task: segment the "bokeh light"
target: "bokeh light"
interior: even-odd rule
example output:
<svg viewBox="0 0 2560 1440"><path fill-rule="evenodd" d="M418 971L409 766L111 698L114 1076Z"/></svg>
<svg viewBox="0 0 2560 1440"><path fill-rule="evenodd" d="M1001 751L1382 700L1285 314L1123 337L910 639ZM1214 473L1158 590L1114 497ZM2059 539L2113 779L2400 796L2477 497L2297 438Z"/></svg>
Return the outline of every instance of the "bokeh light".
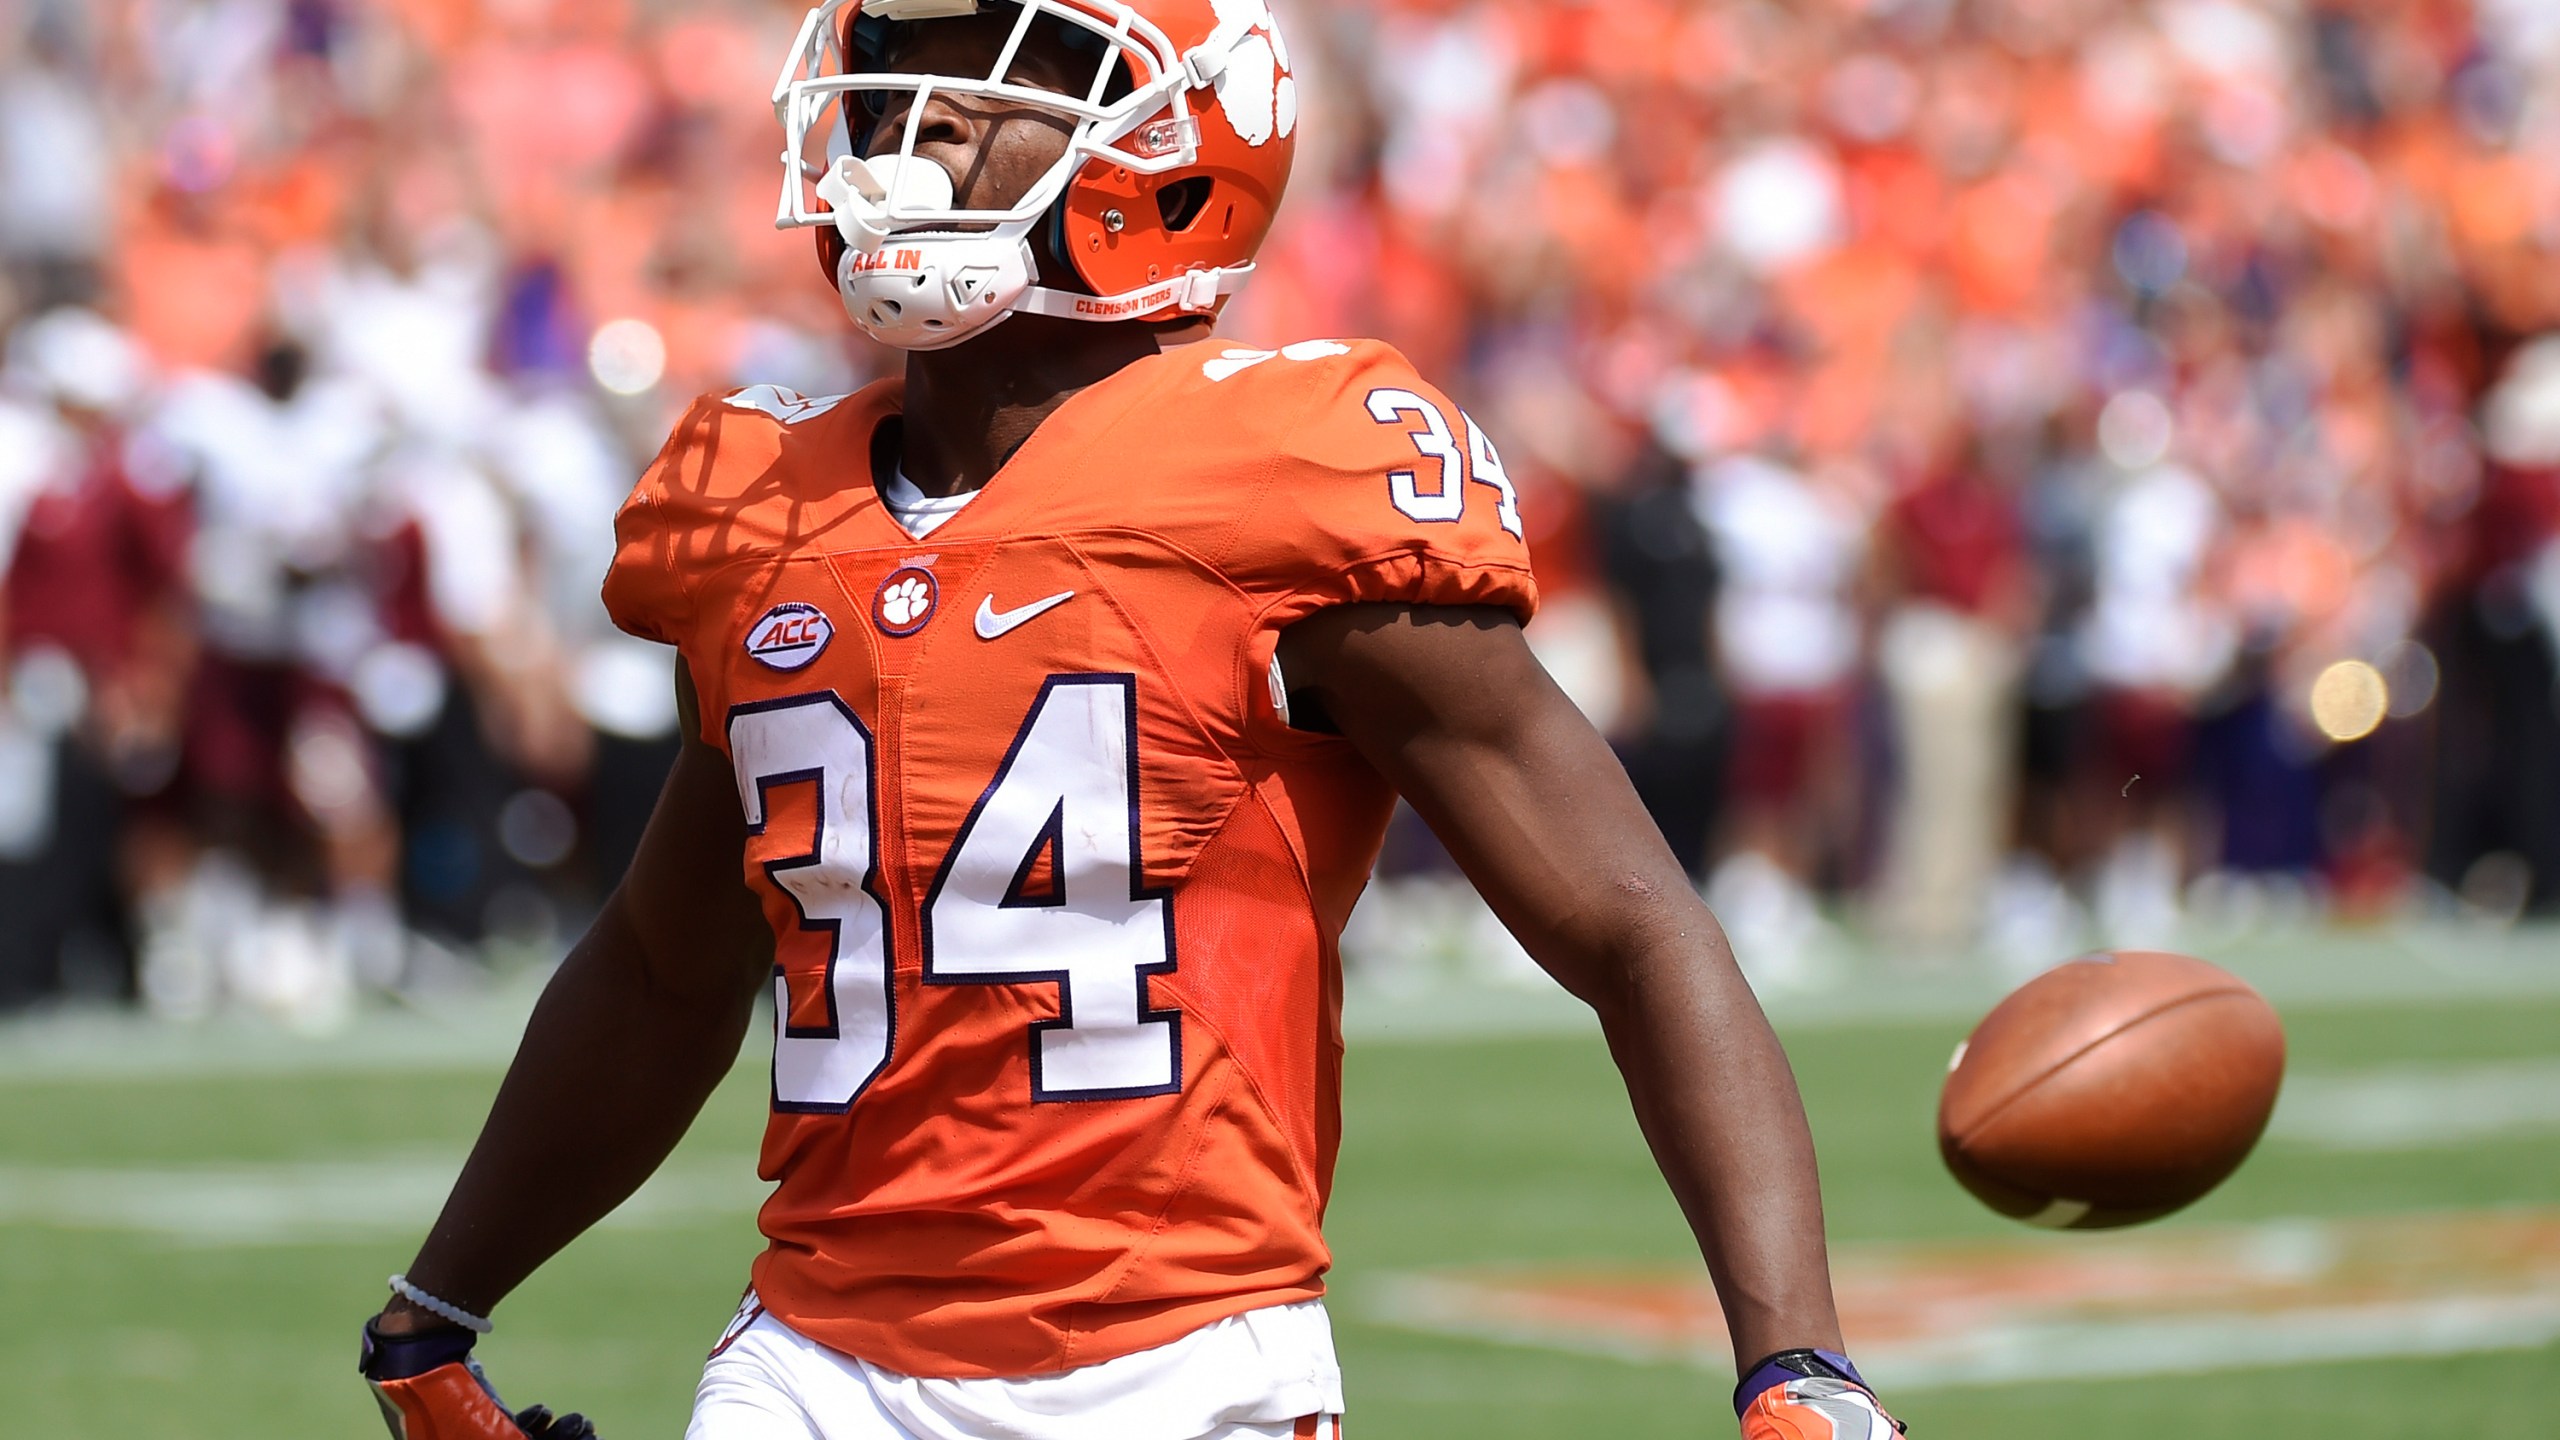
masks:
<svg viewBox="0 0 2560 1440"><path fill-rule="evenodd" d="M2424 644L2410 639L2388 647L2376 661L2389 690L2388 714L2394 719L2403 719L2423 713L2436 699L2440 683L2440 668L2434 653Z"/></svg>
<svg viewBox="0 0 2560 1440"><path fill-rule="evenodd" d="M2362 739L2376 730L2390 709L2390 689L2380 670L2364 660L2348 659L2334 662L2320 672L2310 689L2309 708L2314 725L2329 739L2342 743Z"/></svg>
<svg viewBox="0 0 2560 1440"><path fill-rule="evenodd" d="M573 851L579 834L575 816L566 803L546 790L530 787L511 796L499 810L498 826L501 843L510 857L531 868L542 869L558 864Z"/></svg>
<svg viewBox="0 0 2560 1440"><path fill-rule="evenodd" d="M654 389L665 372L668 353L661 332L644 320L626 317L608 322L598 328L589 344L588 359L590 371L599 385L616 395L637 396Z"/></svg>
<svg viewBox="0 0 2560 1440"><path fill-rule="evenodd" d="M2147 469L2165 459L2174 436L2174 421L2169 409L2159 396L2143 390L2127 390L2112 396L2101 413L2098 428L2101 449L2113 464L2128 471Z"/></svg>
<svg viewBox="0 0 2560 1440"><path fill-rule="evenodd" d="M2184 276L2189 262L2186 241L2174 222L2154 211L2140 211L2127 218L2116 232L2110 252L2116 271L2128 284L2147 294L2164 293Z"/></svg>

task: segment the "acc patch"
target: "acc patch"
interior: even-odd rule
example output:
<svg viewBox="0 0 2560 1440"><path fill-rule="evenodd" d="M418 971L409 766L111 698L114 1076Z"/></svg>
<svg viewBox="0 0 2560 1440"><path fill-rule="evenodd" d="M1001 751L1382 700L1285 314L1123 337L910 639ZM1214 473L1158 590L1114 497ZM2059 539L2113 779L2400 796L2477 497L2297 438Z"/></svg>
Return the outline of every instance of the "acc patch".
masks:
<svg viewBox="0 0 2560 1440"><path fill-rule="evenodd" d="M801 670L813 662L832 639L834 631L831 621L815 606L795 601L773 606L750 627L745 647L749 655L767 667L786 672Z"/></svg>
<svg viewBox="0 0 2560 1440"><path fill-rule="evenodd" d="M913 634L928 622L938 607L939 587L934 573L923 565L909 564L893 571L881 582L872 606L875 623L882 632L897 637Z"/></svg>

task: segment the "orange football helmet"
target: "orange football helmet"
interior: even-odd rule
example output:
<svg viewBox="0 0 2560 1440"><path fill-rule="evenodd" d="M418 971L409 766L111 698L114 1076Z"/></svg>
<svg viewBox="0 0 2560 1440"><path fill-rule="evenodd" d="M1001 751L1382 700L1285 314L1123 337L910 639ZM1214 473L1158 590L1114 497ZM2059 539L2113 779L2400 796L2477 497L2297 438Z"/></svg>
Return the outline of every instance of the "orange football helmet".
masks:
<svg viewBox="0 0 2560 1440"><path fill-rule="evenodd" d="M887 344L920 351L955 345L1015 312L1109 321L1211 313L1243 283L1274 216L1294 154L1299 99L1285 44L1266 0L825 0L806 14L772 96L786 139L778 228L819 227L820 258L858 327ZM1063 114L1075 123L1065 154L1017 203L1006 209L955 209L950 175L914 151L925 99L934 93L989 98ZM1010 39L986 76L941 76L861 68L876 63L884 25L976 14L1001 4L1019 11ZM1082 94L1062 94L1013 81L1013 57L1043 21L1063 25L1071 47L1094 58L1094 75ZM915 95L898 146L866 159L853 99L885 91ZM1035 244L1086 288L1084 293L1040 287Z"/></svg>

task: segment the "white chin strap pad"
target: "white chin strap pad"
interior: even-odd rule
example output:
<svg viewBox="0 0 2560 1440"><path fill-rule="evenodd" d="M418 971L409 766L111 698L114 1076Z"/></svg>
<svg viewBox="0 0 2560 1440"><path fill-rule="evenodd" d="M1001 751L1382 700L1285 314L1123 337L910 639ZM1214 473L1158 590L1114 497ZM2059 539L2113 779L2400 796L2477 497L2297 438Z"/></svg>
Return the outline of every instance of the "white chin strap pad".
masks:
<svg viewBox="0 0 2560 1440"><path fill-rule="evenodd" d="M1031 284L1035 271L1029 239L1014 226L990 231L898 230L924 222L916 218L950 211L954 193L949 174L932 161L913 157L864 158L841 156L816 186L847 246L836 273L839 293L853 323L873 339L903 350L934 350L957 344L1004 318Z"/></svg>

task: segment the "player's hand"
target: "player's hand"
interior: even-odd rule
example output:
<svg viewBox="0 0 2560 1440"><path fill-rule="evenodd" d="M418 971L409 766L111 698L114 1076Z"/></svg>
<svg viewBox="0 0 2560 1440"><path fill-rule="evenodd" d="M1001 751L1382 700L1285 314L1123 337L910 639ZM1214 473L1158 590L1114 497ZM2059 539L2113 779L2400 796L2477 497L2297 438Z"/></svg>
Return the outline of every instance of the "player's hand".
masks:
<svg viewBox="0 0 2560 1440"><path fill-rule="evenodd" d="M1906 1428L1886 1412L1844 1357L1824 1352L1803 1350L1782 1352L1760 1363L1737 1388L1736 1398L1743 1440L1897 1440Z"/></svg>
<svg viewBox="0 0 2560 1440"><path fill-rule="evenodd" d="M457 1327L439 1327L402 1335L385 1334L368 1322L359 1369L373 1390L394 1440L596 1440L593 1425L577 1413L559 1416L538 1405L510 1414L469 1354L476 1336Z"/></svg>

